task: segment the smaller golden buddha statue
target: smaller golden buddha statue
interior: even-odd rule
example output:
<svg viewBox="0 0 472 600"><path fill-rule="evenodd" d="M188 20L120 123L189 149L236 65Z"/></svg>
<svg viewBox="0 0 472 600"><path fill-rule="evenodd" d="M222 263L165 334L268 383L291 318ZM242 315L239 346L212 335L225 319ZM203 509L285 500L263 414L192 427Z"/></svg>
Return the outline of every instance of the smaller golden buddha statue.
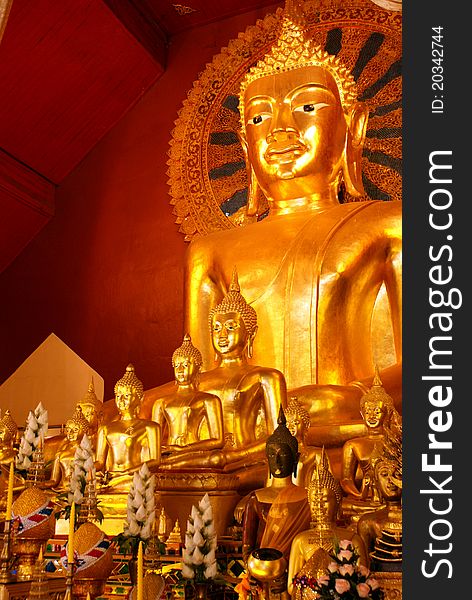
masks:
<svg viewBox="0 0 472 600"><path fill-rule="evenodd" d="M85 433L89 436L91 428L90 424L83 413L80 405L77 405L74 415L65 423L65 438L60 445L57 451L53 466L51 477L51 485L54 489L63 490L67 488L72 473L73 463L76 451Z"/></svg>
<svg viewBox="0 0 472 600"><path fill-rule="evenodd" d="M0 421L2 423L5 425L9 432L12 446L14 446L16 442L19 432L18 426L12 417L9 409L6 409L4 414Z"/></svg>
<svg viewBox="0 0 472 600"><path fill-rule="evenodd" d="M280 407L277 429L268 437L266 444L266 454L271 476L270 485L253 492L249 499L244 513L243 528L243 558L247 561L252 551L258 548L273 548L280 551L288 559L291 544L294 537L309 526L310 518L310 512L305 489L294 484L292 478L296 473L299 456L297 438L292 435L287 427L285 415L282 407Z"/></svg>
<svg viewBox="0 0 472 600"><path fill-rule="evenodd" d="M104 413L103 408L103 404L97 397L95 391L93 377L92 377L86 393L82 399L77 402L77 405L82 409L82 413L89 423L89 433L87 434L90 438L93 446L95 446L96 438L99 426L102 422Z"/></svg>
<svg viewBox="0 0 472 600"><path fill-rule="evenodd" d="M145 461L150 469L158 466L160 462L160 455L161 433L159 424L152 421L139 418L138 414L143 396L143 383L137 378L133 365L129 364L123 377L117 381L114 389L116 406L120 415L118 420L101 425L98 431L95 468L101 476L103 485L115 489L124 488L131 483L133 473L138 470Z"/></svg>
<svg viewBox="0 0 472 600"><path fill-rule="evenodd" d="M16 455L16 451L14 445L15 437L12 436L12 430L9 426L7 422L5 422L5 416L0 421L0 466L6 465L7 467L15 459Z"/></svg>
<svg viewBox="0 0 472 600"><path fill-rule="evenodd" d="M77 402L77 407L80 407L84 417L88 420L89 425L87 434L91 440L92 445L95 449L96 444L98 427L101 423L103 416L103 405L97 397L95 391L93 377L92 377L86 393L82 399ZM61 445L66 438L65 425L60 434L47 438L44 445L44 456L46 463L50 463L54 466L55 459ZM51 473L50 477L53 478Z"/></svg>
<svg viewBox="0 0 472 600"><path fill-rule="evenodd" d="M206 451L222 448L224 444L223 417L221 401L216 395L200 391L197 386L202 362L201 352L192 344L190 336L186 334L181 346L174 351L172 361L177 389L155 401L152 410L152 420L158 423L161 427L163 443L161 447L161 454L170 454L161 463L161 468L186 467L190 460L195 467L198 463L198 457ZM206 433L202 439L202 431Z"/></svg>
<svg viewBox="0 0 472 600"><path fill-rule="evenodd" d="M318 551L323 549L327 555L333 551L335 541L343 539L351 540L353 546L359 554L359 563L365 565L367 561L363 541L356 533L346 528L337 526L337 518L340 507L342 492L341 487L330 471L324 452L321 458L316 461L313 469L311 482L308 488L308 499L312 517L311 528L298 534L294 539L291 546L288 573L288 592L293 595L293 578L299 574L304 574L310 577L317 576L314 566L318 567L320 557ZM299 598L299 593L296 589L294 598Z"/></svg>
<svg viewBox="0 0 472 600"><path fill-rule="evenodd" d="M164 543L167 539L167 533L169 529L169 521L171 527L172 525L170 519L166 514L164 506L162 506L159 515L157 522L157 536L160 541Z"/></svg>
<svg viewBox="0 0 472 600"><path fill-rule="evenodd" d="M173 528L165 543L166 543L166 547L167 551L173 551L177 553L179 552L182 544L182 538L180 526L178 519L177 519Z"/></svg>
<svg viewBox="0 0 472 600"><path fill-rule="evenodd" d="M363 540L370 559L370 570L377 572L400 572L402 567L402 452L401 426L397 412L395 417L397 421L385 428L385 442L380 452L374 458L374 475L380 494L385 506L375 511L367 513L360 517L357 526L358 533Z"/></svg>
<svg viewBox="0 0 472 600"><path fill-rule="evenodd" d="M341 485L344 491L348 495L343 502L343 511L345 515L355 516L362 512L374 510L381 505L381 499L373 473L372 457L375 456L375 450L382 446L384 438L384 424L394 410L393 401L383 387L377 370L371 388L361 397L360 406L360 411L367 430L366 435L349 440L344 444L342 458L342 474ZM358 468L363 473L360 487L356 481L356 475Z"/></svg>
<svg viewBox="0 0 472 600"><path fill-rule="evenodd" d="M201 466L223 468L227 471L239 470L242 465L249 466L259 459L262 465L266 435L276 427L278 406L286 406L286 386L283 374L275 369L252 365L247 361L252 355L253 342L257 331L257 314L241 294L236 270L234 270L229 290L222 301L210 311L209 322L215 356L218 366L201 374L199 382L199 390L220 397L223 410L223 427L226 444L223 449L212 451L196 457L188 456L180 466L190 467ZM148 416L151 405L169 390L169 383L147 392L142 414ZM260 429L261 414L264 422ZM258 429L263 432L258 436Z"/></svg>
<svg viewBox="0 0 472 600"><path fill-rule="evenodd" d="M323 457L323 461L327 462L329 470L331 471L331 466L328 454L321 448L307 444L306 438L311 422L309 413L296 397L291 397L289 402L285 411L287 422L287 426L290 431L298 440L299 458L295 483L307 489L311 481L313 469L317 461Z"/></svg>

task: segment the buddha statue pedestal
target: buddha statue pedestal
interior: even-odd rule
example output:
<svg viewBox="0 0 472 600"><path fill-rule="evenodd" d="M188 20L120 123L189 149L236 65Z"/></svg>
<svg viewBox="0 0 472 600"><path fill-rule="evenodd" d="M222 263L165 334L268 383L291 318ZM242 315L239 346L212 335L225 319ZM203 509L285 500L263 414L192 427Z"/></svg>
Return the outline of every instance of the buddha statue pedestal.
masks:
<svg viewBox="0 0 472 600"><path fill-rule="evenodd" d="M225 535L232 521L233 511L241 496L238 492L240 483L237 475L213 471L170 471L154 473L156 480L155 505L164 507L166 513L173 523L178 520L182 527L182 533L185 533L187 520L191 510L192 505L198 503L206 492L209 496L213 508L215 528L218 536ZM100 526L107 535L115 535L123 531L123 523L126 519L127 493L98 493L99 507L103 514L104 519ZM62 525L59 521L56 531L61 532Z"/></svg>
<svg viewBox="0 0 472 600"><path fill-rule="evenodd" d="M174 523L177 519L182 527L182 534L185 533L187 520L193 505L197 504L207 492L213 509L214 523L217 536L227 535L227 528L231 525L234 509L241 497L237 490L239 486L239 479L237 475L223 473L215 471L174 471L176 472L155 473L156 481L156 491L155 496L156 504L164 507L166 512Z"/></svg>

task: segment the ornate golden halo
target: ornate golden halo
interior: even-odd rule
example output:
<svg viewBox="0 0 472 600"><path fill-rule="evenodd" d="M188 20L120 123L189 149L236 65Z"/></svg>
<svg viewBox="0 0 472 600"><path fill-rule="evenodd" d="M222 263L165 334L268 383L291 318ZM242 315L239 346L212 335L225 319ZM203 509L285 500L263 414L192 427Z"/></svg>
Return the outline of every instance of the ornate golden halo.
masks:
<svg viewBox="0 0 472 600"><path fill-rule="evenodd" d="M252 221L243 216L247 195L248 180L244 156L238 136L239 126L238 97L240 82L248 69L267 53L276 38L283 11L279 8L275 14L270 14L230 42L207 66L193 86L178 115L170 142L168 168L171 202L179 229L189 242L195 236L243 225ZM402 188L401 172L402 154L402 89L401 64L402 20L401 13L388 11L366 0L344 0L340 6L314 0L306 0L304 8L307 27L315 41L329 53L338 56L353 75L358 87L359 99L368 105L370 114L363 156L363 178L366 195L357 200L400 200ZM344 201L355 200L346 194Z"/></svg>

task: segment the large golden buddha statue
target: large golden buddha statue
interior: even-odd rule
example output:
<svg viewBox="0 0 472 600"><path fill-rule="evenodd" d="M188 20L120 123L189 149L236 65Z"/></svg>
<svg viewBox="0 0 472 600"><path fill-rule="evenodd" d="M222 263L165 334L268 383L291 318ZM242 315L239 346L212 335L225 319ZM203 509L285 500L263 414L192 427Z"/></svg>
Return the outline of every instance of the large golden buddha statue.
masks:
<svg viewBox="0 0 472 600"><path fill-rule="evenodd" d="M116 406L120 414L119 419L102 425L98 431L95 468L102 477L104 484L116 489L125 488L132 481L132 474L140 468L145 461L150 468L158 466L160 462L160 426L153 421L142 419L137 416L140 409L143 392L143 384L136 376L133 365L129 364L124 375L116 384L114 389Z"/></svg>
<svg viewBox="0 0 472 600"><path fill-rule="evenodd" d="M201 373L199 381L199 390L219 397L222 403L225 444L223 450L217 450L194 457L187 456L181 466L192 467L196 466L225 467L228 471L251 465L255 457L263 460L266 436L277 426L277 413L279 406L286 406L286 386L283 374L274 369L252 365L247 361L252 355L254 338L258 330L256 313L241 294L237 275L234 271L229 291L220 303L212 308L205 320L206 326L210 325L211 338L218 365L211 370ZM141 414L146 417L149 413L149 407L153 405L157 399L164 396L174 388L173 384L167 384L146 392Z"/></svg>
<svg viewBox="0 0 472 600"><path fill-rule="evenodd" d="M220 448L224 445L223 415L221 402L219 398L213 394L200 391L198 387L202 358L200 351L192 344L190 336L185 335L182 345L173 352L172 363L174 369L176 388L155 401L152 410L152 420L156 422L161 426L162 436L161 454L171 454L161 462L161 468L181 465L186 466L191 462L198 467L198 458L202 452ZM206 439L201 438L205 429Z"/></svg>
<svg viewBox="0 0 472 600"><path fill-rule="evenodd" d="M314 423L324 425L359 422L358 409L361 392L372 380L375 362L381 366L383 379L397 402L400 398L401 330L401 203L373 201L339 203L343 188L356 197L363 193L361 160L368 115L367 105L357 101L356 82L340 60L304 37L300 2L288 2L278 40L267 55L248 71L240 90L241 137L246 156L250 182L247 214L258 215L261 190L269 205L268 217L247 225L196 238L190 245L186 273L186 328L203 354L205 368L211 365L212 350L207 343L206 315L225 295L234 264L238 269L241 286L251 307L257 311L259 326L258 343L252 358L255 363L283 371L288 387L309 410ZM316 443L333 442L326 430L327 440L318 438Z"/></svg>

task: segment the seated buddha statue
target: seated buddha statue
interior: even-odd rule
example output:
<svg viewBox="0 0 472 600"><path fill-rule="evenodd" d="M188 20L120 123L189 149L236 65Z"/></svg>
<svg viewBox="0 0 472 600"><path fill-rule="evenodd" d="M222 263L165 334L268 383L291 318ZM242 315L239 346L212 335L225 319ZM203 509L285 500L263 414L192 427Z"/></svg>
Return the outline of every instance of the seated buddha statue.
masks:
<svg viewBox="0 0 472 600"><path fill-rule="evenodd" d="M281 551L288 561L291 543L294 537L309 526L310 518L310 512L305 488L295 485L291 477L295 475L299 457L297 438L292 435L287 427L284 412L282 406L279 412L277 429L267 438L266 447L266 454L271 477L270 483L265 487L254 491L248 500L244 514L243 524L242 553L246 563L252 551L261 548L271 548Z"/></svg>
<svg viewBox="0 0 472 600"><path fill-rule="evenodd" d="M255 364L276 368L284 374L289 391L309 410L313 425L346 425L359 423L358 406L360 395L372 381L374 362L380 363L382 378L399 404L401 397L401 202L390 201L339 202L344 189L353 197L364 194L361 162L369 108L357 100L356 82L339 57L333 56L305 36L299 15L292 13L295 2L287 3L279 37L267 55L246 73L240 89L241 138L249 172L248 214L260 215L260 190L268 201L268 215L253 223L197 237L190 245L186 265L185 327L203 354L205 369L211 364L212 350L206 342L205 317L226 293L232 267L236 264L247 301L257 312L260 332L252 359ZM313 443L327 446L329 442L340 445L354 433L340 428L335 441L327 426ZM355 431L362 432L362 422Z"/></svg>
<svg viewBox="0 0 472 600"><path fill-rule="evenodd" d="M160 447L161 443L160 426L153 421L142 419L137 416L140 409L143 392L143 383L137 378L133 365L129 364L124 375L115 385L114 389L116 406L119 412L119 419L102 425L98 429L95 467L98 475L102 477L102 483L106 486L117 490L124 489L131 483L133 474L145 461L149 468L157 467L160 462Z"/></svg>
<svg viewBox="0 0 472 600"><path fill-rule="evenodd" d="M78 401L76 406L80 408L85 418L89 424L87 434L91 441L93 447L95 448L96 444L98 428L103 418L103 404L97 397L95 391L93 377L92 377L86 393L83 398ZM54 465L55 459L62 443L67 439L65 431L64 432L54 436L45 439L44 450L44 456L45 462ZM50 477L53 479L51 472ZM50 472L50 469L45 470Z"/></svg>
<svg viewBox="0 0 472 600"><path fill-rule="evenodd" d="M72 473L72 467L76 451L85 433L88 436L91 428L89 422L85 417L80 406L81 405L77 405L76 410L72 418L67 421L65 425L65 438L59 446L55 458L52 470L51 479L51 487L62 490L67 489Z"/></svg>
<svg viewBox="0 0 472 600"><path fill-rule="evenodd" d="M296 469L296 475L292 476L293 483L302 487L307 488L311 480L311 475L316 459L320 457L322 453L322 448L306 445L306 433L310 426L310 418L307 410L298 402L297 398L292 397L289 401L284 413L286 418L287 427L292 435L296 437L298 444L299 457ZM238 503L234 510L234 517L237 523L242 523L245 508L252 493L247 493ZM271 485L271 474L268 470L266 486ZM325 455L326 459L329 465L329 457Z"/></svg>
<svg viewBox="0 0 472 600"><path fill-rule="evenodd" d="M248 305L240 291L237 273L234 270L230 290L219 304L214 306L205 320L210 325L212 344L219 366L200 374L198 390L221 398L223 413L223 428L225 439L225 445L222 449L185 456L180 461L178 456L173 465L189 467L203 466L224 468L228 471L251 465L255 459L263 460L266 435L276 427L278 406L286 406L286 386L283 374L272 368L255 366L248 361L252 354L254 338L258 329L256 311ZM142 413L146 415L156 399L165 395L174 387L171 383L146 392ZM262 413L263 417L262 435L257 436Z"/></svg>
<svg viewBox="0 0 472 600"><path fill-rule="evenodd" d="M16 450L14 446L16 439L18 428L11 416L11 412L7 409L0 421L0 465L5 465L9 467L10 463L16 458Z"/></svg>
<svg viewBox="0 0 472 600"><path fill-rule="evenodd" d="M389 571L397 572L402 571L402 449L401 422L397 420L386 426L384 443L374 460L374 475L384 506L374 511L362 515L357 524L357 532L364 542L370 561L369 566L372 571L380 572Z"/></svg>
<svg viewBox="0 0 472 600"><path fill-rule="evenodd" d="M343 512L346 516L374 510L380 507L381 501L380 495L373 472L373 459L376 455L378 448L382 446L384 438L384 424L393 412L393 400L386 392L379 377L376 372L372 386L360 399L360 411L367 430L366 435L349 440L343 445L342 464L342 472L341 485L347 496L343 501ZM363 474L359 484L356 478L358 469Z"/></svg>
<svg viewBox="0 0 472 600"><path fill-rule="evenodd" d="M201 353L192 343L189 335L185 335L182 345L173 352L172 363L174 369L176 388L171 392L156 400L152 409L152 420L161 425L162 439L161 454L171 454L162 459L160 469L175 465L186 464L189 459L195 462L198 453L223 447L224 443L223 418L221 400L213 394L203 392L198 389L198 382L202 360ZM201 438L203 429L205 429L206 439Z"/></svg>
<svg viewBox="0 0 472 600"><path fill-rule="evenodd" d="M293 594L293 578L303 574L309 577L317 576L313 568L319 564L319 556L314 555L320 550L324 550L326 555L332 552L336 541L343 540L350 540L353 547L359 555L359 563L365 565L367 561L363 540L353 531L337 525L337 521L342 495L341 487L330 471L325 453L317 460L313 468L311 481L308 487L308 500L312 517L311 526L308 530L301 532L294 538L291 546L288 571L288 590L292 597L300 598L297 590Z"/></svg>

